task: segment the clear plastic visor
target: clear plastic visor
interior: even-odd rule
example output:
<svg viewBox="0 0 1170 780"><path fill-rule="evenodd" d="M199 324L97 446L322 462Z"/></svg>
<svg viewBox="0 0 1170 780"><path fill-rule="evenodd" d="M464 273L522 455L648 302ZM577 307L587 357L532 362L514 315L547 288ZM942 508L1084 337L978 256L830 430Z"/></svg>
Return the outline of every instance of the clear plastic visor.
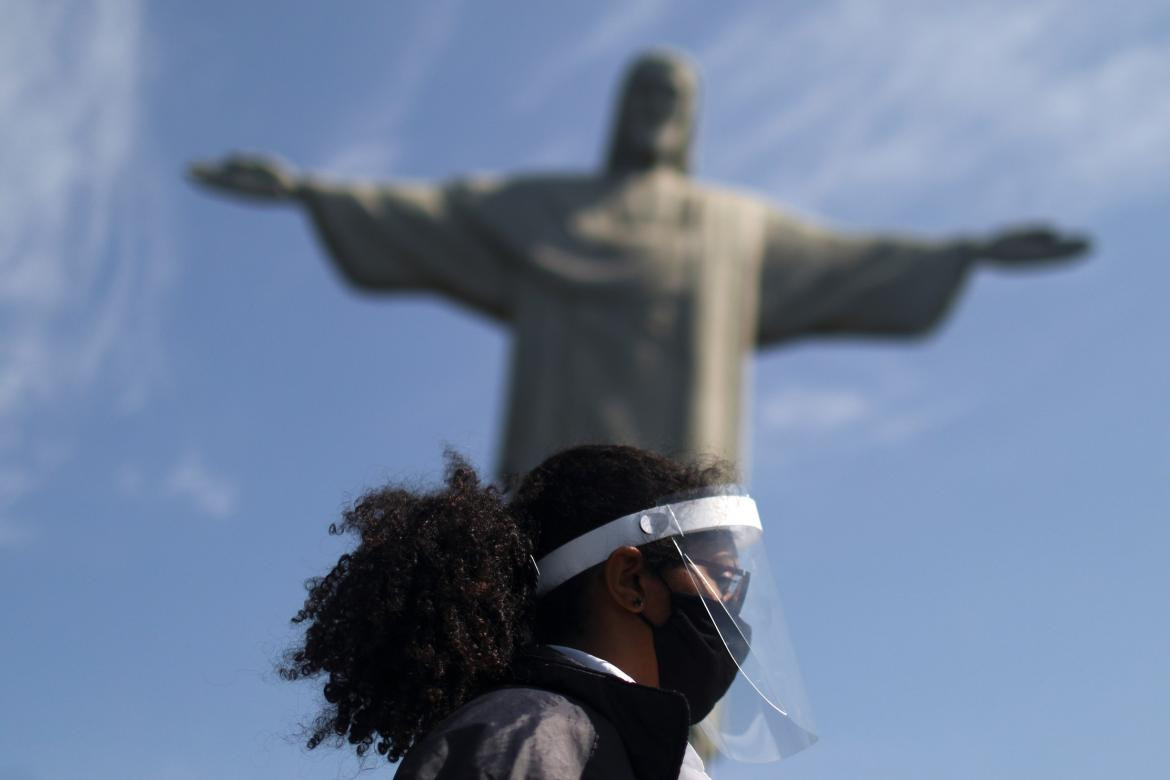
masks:
<svg viewBox="0 0 1170 780"><path fill-rule="evenodd" d="M681 570L670 573L669 585L677 591L699 594L726 649L739 671L726 695L697 728L716 751L731 760L754 763L771 762L792 755L816 742L816 737L799 669L784 619L779 596L758 527L733 526L685 533L674 517L677 534L668 540Z"/></svg>

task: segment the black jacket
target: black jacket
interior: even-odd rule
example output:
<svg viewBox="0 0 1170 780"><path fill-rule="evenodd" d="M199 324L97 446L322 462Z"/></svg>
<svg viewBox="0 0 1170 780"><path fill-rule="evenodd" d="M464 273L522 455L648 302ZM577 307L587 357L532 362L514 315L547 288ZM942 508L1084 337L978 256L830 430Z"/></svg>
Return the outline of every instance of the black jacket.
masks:
<svg viewBox="0 0 1170 780"><path fill-rule="evenodd" d="M552 650L537 649L518 665L515 684L478 696L443 721L411 748L394 775L401 780L431 780L527 778L566 780L581 778L604 780L672 780L678 778L688 737L689 711L684 697L678 693L635 684L578 666Z"/></svg>

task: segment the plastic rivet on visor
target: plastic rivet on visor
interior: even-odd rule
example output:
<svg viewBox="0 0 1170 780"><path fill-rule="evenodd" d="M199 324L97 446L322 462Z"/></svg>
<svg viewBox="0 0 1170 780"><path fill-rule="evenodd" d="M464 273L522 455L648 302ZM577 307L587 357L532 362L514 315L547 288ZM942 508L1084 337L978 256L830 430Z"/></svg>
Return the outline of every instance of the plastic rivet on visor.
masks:
<svg viewBox="0 0 1170 780"><path fill-rule="evenodd" d="M642 515L639 520L639 526L643 532L649 535L660 535L668 528L670 521L669 516L664 512L650 512Z"/></svg>

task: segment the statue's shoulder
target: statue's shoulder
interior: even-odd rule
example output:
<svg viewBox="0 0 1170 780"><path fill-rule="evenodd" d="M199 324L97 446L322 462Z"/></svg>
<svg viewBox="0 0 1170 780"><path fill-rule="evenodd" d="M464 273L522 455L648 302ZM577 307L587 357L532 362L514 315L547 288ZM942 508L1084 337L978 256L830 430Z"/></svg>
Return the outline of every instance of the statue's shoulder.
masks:
<svg viewBox="0 0 1170 780"><path fill-rule="evenodd" d="M775 210L777 207L761 194L742 188L692 178L688 180L692 189L699 194L710 204L717 204L741 211L750 210Z"/></svg>
<svg viewBox="0 0 1170 780"><path fill-rule="evenodd" d="M604 185L603 178L584 174L558 173L542 173L538 172L507 175L479 174L459 178L448 183L448 191L470 195L484 202L503 205L531 206L535 203L574 203L597 193Z"/></svg>
<svg viewBox="0 0 1170 780"><path fill-rule="evenodd" d="M508 187L518 192L523 191L546 192L562 192L569 193L588 190L598 187L602 181L601 177L584 173L550 172L538 172L518 173L504 179Z"/></svg>
<svg viewBox="0 0 1170 780"><path fill-rule="evenodd" d="M496 193L514 195L532 194L547 195L553 193L565 193L584 192L599 186L601 178L584 173L559 173L527 172L510 174L490 173L476 173L448 182L448 186L484 193Z"/></svg>

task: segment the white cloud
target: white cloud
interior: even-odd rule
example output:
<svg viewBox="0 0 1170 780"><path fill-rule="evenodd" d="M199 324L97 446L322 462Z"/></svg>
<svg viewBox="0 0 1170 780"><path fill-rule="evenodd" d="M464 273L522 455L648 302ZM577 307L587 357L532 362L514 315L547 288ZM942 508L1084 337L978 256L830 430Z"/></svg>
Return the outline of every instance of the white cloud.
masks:
<svg viewBox="0 0 1170 780"><path fill-rule="evenodd" d="M960 400L933 401L912 409L902 408L875 419L870 431L872 443L882 445L895 445L907 442L919 436L936 430L950 423L967 412L971 407L970 401Z"/></svg>
<svg viewBox="0 0 1170 780"><path fill-rule="evenodd" d="M23 525L19 525L11 518L0 516L0 549L10 549L22 547L30 542L33 536L29 529Z"/></svg>
<svg viewBox="0 0 1170 780"><path fill-rule="evenodd" d="M26 525L19 523L9 515L8 508L35 487L35 478L29 469L16 466L0 467L0 549L21 547L31 538Z"/></svg>
<svg viewBox="0 0 1170 780"><path fill-rule="evenodd" d="M8 467L0 470L0 501L14 496L18 496L28 491L32 485L32 478L26 470Z"/></svg>
<svg viewBox="0 0 1170 780"><path fill-rule="evenodd" d="M0 495L0 515L40 484L63 460L45 449L45 428L71 403L90 396L99 380L111 380L115 393L142 396L153 367L153 317L169 275L168 252L158 251L163 219L142 166L147 155L141 126L142 14L137 1L126 0L66 8L40 3L8 4L0 31L0 151L0 373L0 427L17 432L0 442L0 466L26 475L20 487Z"/></svg>
<svg viewBox="0 0 1170 780"><path fill-rule="evenodd" d="M799 388L788 388L767 398L761 410L764 425L777 431L815 434L828 433L855 426L869 419L873 414L873 405L869 398L855 390L831 388L823 389Z"/></svg>
<svg viewBox="0 0 1170 780"><path fill-rule="evenodd" d="M1170 185L1170 18L1157 4L1130 4L1125 15L1106 5L1053 2L904 2L893 15L888 4L839 0L794 16L779 6L761 6L733 17L699 52L711 86L708 121L721 145L707 152L708 166L720 178L754 177L753 184L815 211L873 213L943 196L956 209L978 220L1059 210L1079 216Z"/></svg>
<svg viewBox="0 0 1170 780"><path fill-rule="evenodd" d="M629 44L637 35L658 22L669 7L667 0L633 0L616 4L599 14L599 21L579 36L575 36L577 43L556 57L542 62L539 68L533 69L533 76L527 84L521 86L513 100L513 108L523 111L532 111L539 107L555 89L585 67L616 50Z"/></svg>
<svg viewBox="0 0 1170 780"><path fill-rule="evenodd" d="M145 485L145 478L140 468L133 464L122 464L114 471L113 483L116 490L123 496L133 498L142 495Z"/></svg>
<svg viewBox="0 0 1170 780"><path fill-rule="evenodd" d="M363 99L361 111L347 117L341 125L343 136L335 140L320 167L331 174L368 178L392 173L403 152L399 134L413 107L450 45L456 28L460 3L455 0L438 0L419 7L420 15L408 39L410 43L401 50L390 72L391 78L378 80L379 90Z"/></svg>
<svg viewBox="0 0 1170 780"><path fill-rule="evenodd" d="M924 398L911 382L885 377L880 379L865 392L852 387L828 386L786 386L764 394L758 414L762 447L771 439L784 452L799 452L806 457L830 450L896 446L940 428L966 412L972 405L967 399L949 399L944 402Z"/></svg>
<svg viewBox="0 0 1170 780"><path fill-rule="evenodd" d="M239 499L239 490L236 484L228 478L211 470L206 464L202 455L196 452L188 452L171 469L165 479L164 489L168 495L189 500L198 511L215 518L222 518L232 515L237 511Z"/></svg>

